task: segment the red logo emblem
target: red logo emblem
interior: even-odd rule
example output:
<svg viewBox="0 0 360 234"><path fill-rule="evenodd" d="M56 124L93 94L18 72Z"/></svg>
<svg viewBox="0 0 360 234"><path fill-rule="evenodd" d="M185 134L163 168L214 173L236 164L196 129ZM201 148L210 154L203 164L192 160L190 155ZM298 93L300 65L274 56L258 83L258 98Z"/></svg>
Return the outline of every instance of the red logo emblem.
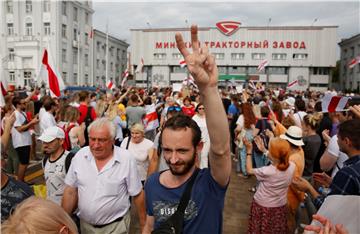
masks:
<svg viewBox="0 0 360 234"><path fill-rule="evenodd" d="M216 23L217 28L221 31L224 35L229 36L236 32L239 28L241 24L240 22L232 21L224 21Z"/></svg>

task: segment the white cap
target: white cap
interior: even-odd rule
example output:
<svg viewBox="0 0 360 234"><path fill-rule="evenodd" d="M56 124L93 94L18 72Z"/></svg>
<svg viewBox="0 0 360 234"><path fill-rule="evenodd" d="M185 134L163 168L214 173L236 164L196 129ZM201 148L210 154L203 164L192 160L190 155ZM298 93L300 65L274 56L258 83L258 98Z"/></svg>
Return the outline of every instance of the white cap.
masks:
<svg viewBox="0 0 360 234"><path fill-rule="evenodd" d="M293 106L295 105L295 98L294 97L290 97L285 100L285 101L288 105Z"/></svg>
<svg viewBox="0 0 360 234"><path fill-rule="evenodd" d="M48 143L52 141L57 138L64 139L65 137L65 135L64 130L57 126L53 126L44 130L44 132L42 134L38 139L46 143Z"/></svg>

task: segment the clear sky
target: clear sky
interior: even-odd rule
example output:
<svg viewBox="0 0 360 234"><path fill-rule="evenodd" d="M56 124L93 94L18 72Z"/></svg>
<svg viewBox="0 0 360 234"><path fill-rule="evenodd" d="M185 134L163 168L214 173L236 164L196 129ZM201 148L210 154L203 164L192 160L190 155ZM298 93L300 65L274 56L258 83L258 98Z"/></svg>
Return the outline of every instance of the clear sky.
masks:
<svg viewBox="0 0 360 234"><path fill-rule="evenodd" d="M311 1L271 1L253 2L235 1L229 2L195 1L169 1L165 2L155 1L131 2L119 1L99 1L93 0L93 8L95 12L93 16L93 24L95 28L105 32L106 30L106 22L109 21L109 33L119 38L127 41L131 46L131 38L130 29L139 28L156 28L185 27L194 24L206 27L215 27L216 22L224 20L229 20L240 21L243 26L267 26L271 17L270 26L338 26L338 42L343 38L347 38L360 33L360 1L321 1L317 2Z"/></svg>

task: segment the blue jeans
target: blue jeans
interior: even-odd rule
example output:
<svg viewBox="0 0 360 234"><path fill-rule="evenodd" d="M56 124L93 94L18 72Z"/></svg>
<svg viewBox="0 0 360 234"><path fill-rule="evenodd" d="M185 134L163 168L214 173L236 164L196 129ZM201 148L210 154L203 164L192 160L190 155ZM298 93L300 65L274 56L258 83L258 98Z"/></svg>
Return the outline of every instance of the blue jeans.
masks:
<svg viewBox="0 0 360 234"><path fill-rule="evenodd" d="M268 165L269 161L266 156L262 153L258 153L254 151L253 150L253 155L255 163L255 167L258 168Z"/></svg>

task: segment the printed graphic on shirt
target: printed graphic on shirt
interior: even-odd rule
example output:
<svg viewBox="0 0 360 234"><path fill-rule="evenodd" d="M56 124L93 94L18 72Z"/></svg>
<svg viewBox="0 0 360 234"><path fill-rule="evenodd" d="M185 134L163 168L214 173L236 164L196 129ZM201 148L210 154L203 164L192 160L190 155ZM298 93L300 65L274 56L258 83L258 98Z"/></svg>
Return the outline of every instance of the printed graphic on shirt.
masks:
<svg viewBox="0 0 360 234"><path fill-rule="evenodd" d="M166 201L156 201L154 202L153 203L153 209L155 220L158 222L163 222L165 221L176 212L179 203L177 203ZM187 207L186 206L184 220L185 222L194 218L198 215L198 209L194 201L190 200Z"/></svg>

